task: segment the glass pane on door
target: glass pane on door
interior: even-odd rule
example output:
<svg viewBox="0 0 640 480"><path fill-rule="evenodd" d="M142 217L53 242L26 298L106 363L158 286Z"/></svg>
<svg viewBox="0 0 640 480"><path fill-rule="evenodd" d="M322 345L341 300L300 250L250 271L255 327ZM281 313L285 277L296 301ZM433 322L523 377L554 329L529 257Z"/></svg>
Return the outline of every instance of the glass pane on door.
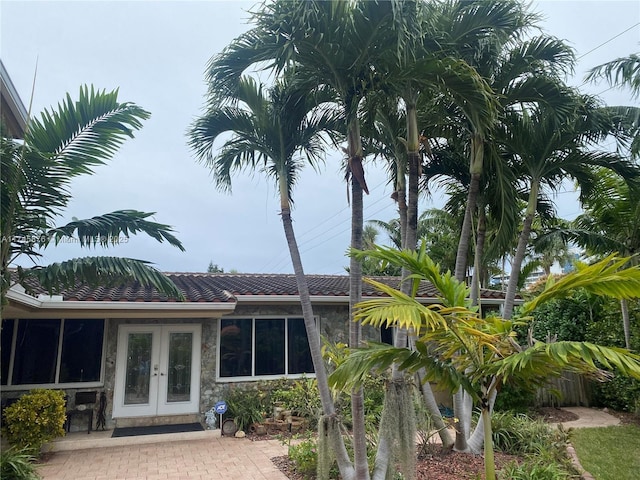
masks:
<svg viewBox="0 0 640 480"><path fill-rule="evenodd" d="M172 332L169 338L167 398L167 402L181 402L190 401L192 358L192 352L193 334L190 332Z"/></svg>
<svg viewBox="0 0 640 480"><path fill-rule="evenodd" d="M153 333L129 333L128 338L126 373L124 400L125 405L145 404L149 403L150 372L151 366L151 357Z"/></svg>

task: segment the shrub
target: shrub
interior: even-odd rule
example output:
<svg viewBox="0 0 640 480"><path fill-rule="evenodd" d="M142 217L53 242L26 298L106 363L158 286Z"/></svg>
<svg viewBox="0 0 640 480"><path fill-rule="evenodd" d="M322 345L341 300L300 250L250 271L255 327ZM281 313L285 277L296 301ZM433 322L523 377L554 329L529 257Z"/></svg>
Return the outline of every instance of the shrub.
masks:
<svg viewBox="0 0 640 480"><path fill-rule="evenodd" d="M562 466L555 463L548 463L544 460L531 457L525 460L521 465L516 462L512 462L503 467L499 473L498 478L502 480L567 480L574 477L570 473L565 470Z"/></svg>
<svg viewBox="0 0 640 480"><path fill-rule="evenodd" d="M36 471L34 463L35 457L26 450L13 447L1 452L0 453L0 478L4 479L21 480L36 480L40 478Z"/></svg>
<svg viewBox="0 0 640 480"><path fill-rule="evenodd" d="M289 446L288 453L291 460L294 464L296 472L304 476L304 478L315 478L318 462L317 445L315 439L309 438L295 445Z"/></svg>
<svg viewBox="0 0 640 480"><path fill-rule="evenodd" d="M615 410L631 412L640 415L640 381L632 378L616 375L610 381L599 383L594 383L593 388L593 400L596 406L607 407Z"/></svg>
<svg viewBox="0 0 640 480"><path fill-rule="evenodd" d="M247 431L253 423L263 422L265 415L270 403L267 392L254 385L249 387L234 387L229 389L226 401L228 408L228 415L233 418L238 429Z"/></svg>
<svg viewBox="0 0 640 480"><path fill-rule="evenodd" d="M499 478L506 480L561 480L573 478L574 470L568 458L566 448L569 438L568 432L559 428L550 428L548 424L538 420L533 420L525 415L515 415L508 413L494 413L492 420L494 447L506 453L526 457L522 464L513 463L503 467Z"/></svg>
<svg viewBox="0 0 640 480"><path fill-rule="evenodd" d="M3 431L8 441L19 449L34 455L38 455L43 444L65 434L63 427L66 419L64 392L56 390L35 389L24 395L16 402L4 410L5 422Z"/></svg>
<svg viewBox="0 0 640 480"><path fill-rule="evenodd" d="M518 455L543 455L547 453L559 453L559 458L563 457L568 438L566 432L556 429L551 429L545 422L534 420L523 414L514 415L510 413L493 413L492 420L493 437L495 448L509 454Z"/></svg>
<svg viewBox="0 0 640 480"><path fill-rule="evenodd" d="M531 407L535 405L536 393L520 386L515 386L507 383L502 388L496 398L494 410L502 412L509 411L516 413L526 413Z"/></svg>
<svg viewBox="0 0 640 480"><path fill-rule="evenodd" d="M322 409L316 380L309 378L303 378L293 381L283 382L271 391L271 401L280 403L285 410L290 410L296 415L304 418L308 421L310 428L315 428Z"/></svg>

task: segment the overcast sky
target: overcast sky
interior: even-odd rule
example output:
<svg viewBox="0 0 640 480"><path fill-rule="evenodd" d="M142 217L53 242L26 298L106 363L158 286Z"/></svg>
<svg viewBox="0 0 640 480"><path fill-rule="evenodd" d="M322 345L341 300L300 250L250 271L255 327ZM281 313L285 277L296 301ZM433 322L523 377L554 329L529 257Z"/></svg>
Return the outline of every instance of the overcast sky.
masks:
<svg viewBox="0 0 640 480"><path fill-rule="evenodd" d="M76 99L80 85L89 84L108 90L119 88L119 100L137 103L153 114L133 140L128 140L109 165L98 168L95 175L76 180L71 187L74 199L59 222L60 226L75 217L84 218L121 209L134 209L156 213L154 220L172 225L187 250L183 252L140 235L131 238L128 243L97 253L146 259L164 271L205 272L210 260L227 270L249 273L288 273L292 272L278 211L278 203L273 186L262 175L235 177L232 195L216 192L207 168L197 163L186 145L185 130L201 111L205 89L204 72L208 59L249 27L247 12L256 2L234 1L165 2L153 1L72 1L0 1L1 57L24 103L28 106L35 67L37 74L32 111L37 113L58 103L68 91ZM546 1L533 3L533 9L545 15L544 31L568 41L575 49L580 62L570 84L582 85L585 71L601 63L640 51L640 1ZM350 239L350 213L347 201L347 189L340 171L340 154L329 155L320 174L308 169L294 192L294 224L307 273L342 274L348 262L344 255ZM365 198L365 219L391 220L396 214L382 166L367 165L367 178L371 194ZM609 104L635 104L628 91L611 90L605 83L584 85L584 91L600 95ZM46 250L43 264L96 253L70 244ZM571 192L559 194L556 206L561 217L573 218L580 212ZM442 206L437 202L423 202L423 207ZM29 267L28 259L20 263Z"/></svg>

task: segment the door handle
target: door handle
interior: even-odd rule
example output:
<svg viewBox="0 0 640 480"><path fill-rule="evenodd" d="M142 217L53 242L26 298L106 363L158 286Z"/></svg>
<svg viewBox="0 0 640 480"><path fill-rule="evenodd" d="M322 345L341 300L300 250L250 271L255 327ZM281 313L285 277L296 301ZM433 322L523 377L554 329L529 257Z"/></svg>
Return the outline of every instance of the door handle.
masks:
<svg viewBox="0 0 640 480"><path fill-rule="evenodd" d="M159 375L164 376L165 376L165 373L162 373Z"/></svg>

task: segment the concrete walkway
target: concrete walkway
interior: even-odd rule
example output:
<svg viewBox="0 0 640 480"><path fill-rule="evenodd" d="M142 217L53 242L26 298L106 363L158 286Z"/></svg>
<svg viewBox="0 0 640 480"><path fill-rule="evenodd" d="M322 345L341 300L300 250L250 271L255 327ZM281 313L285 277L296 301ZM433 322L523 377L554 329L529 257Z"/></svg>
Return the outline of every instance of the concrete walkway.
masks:
<svg viewBox="0 0 640 480"><path fill-rule="evenodd" d="M615 426L620 424L620 420L616 417L598 409L583 407L562 407L562 409L576 414L579 418L576 420L562 423L564 428L587 428L598 427Z"/></svg>

